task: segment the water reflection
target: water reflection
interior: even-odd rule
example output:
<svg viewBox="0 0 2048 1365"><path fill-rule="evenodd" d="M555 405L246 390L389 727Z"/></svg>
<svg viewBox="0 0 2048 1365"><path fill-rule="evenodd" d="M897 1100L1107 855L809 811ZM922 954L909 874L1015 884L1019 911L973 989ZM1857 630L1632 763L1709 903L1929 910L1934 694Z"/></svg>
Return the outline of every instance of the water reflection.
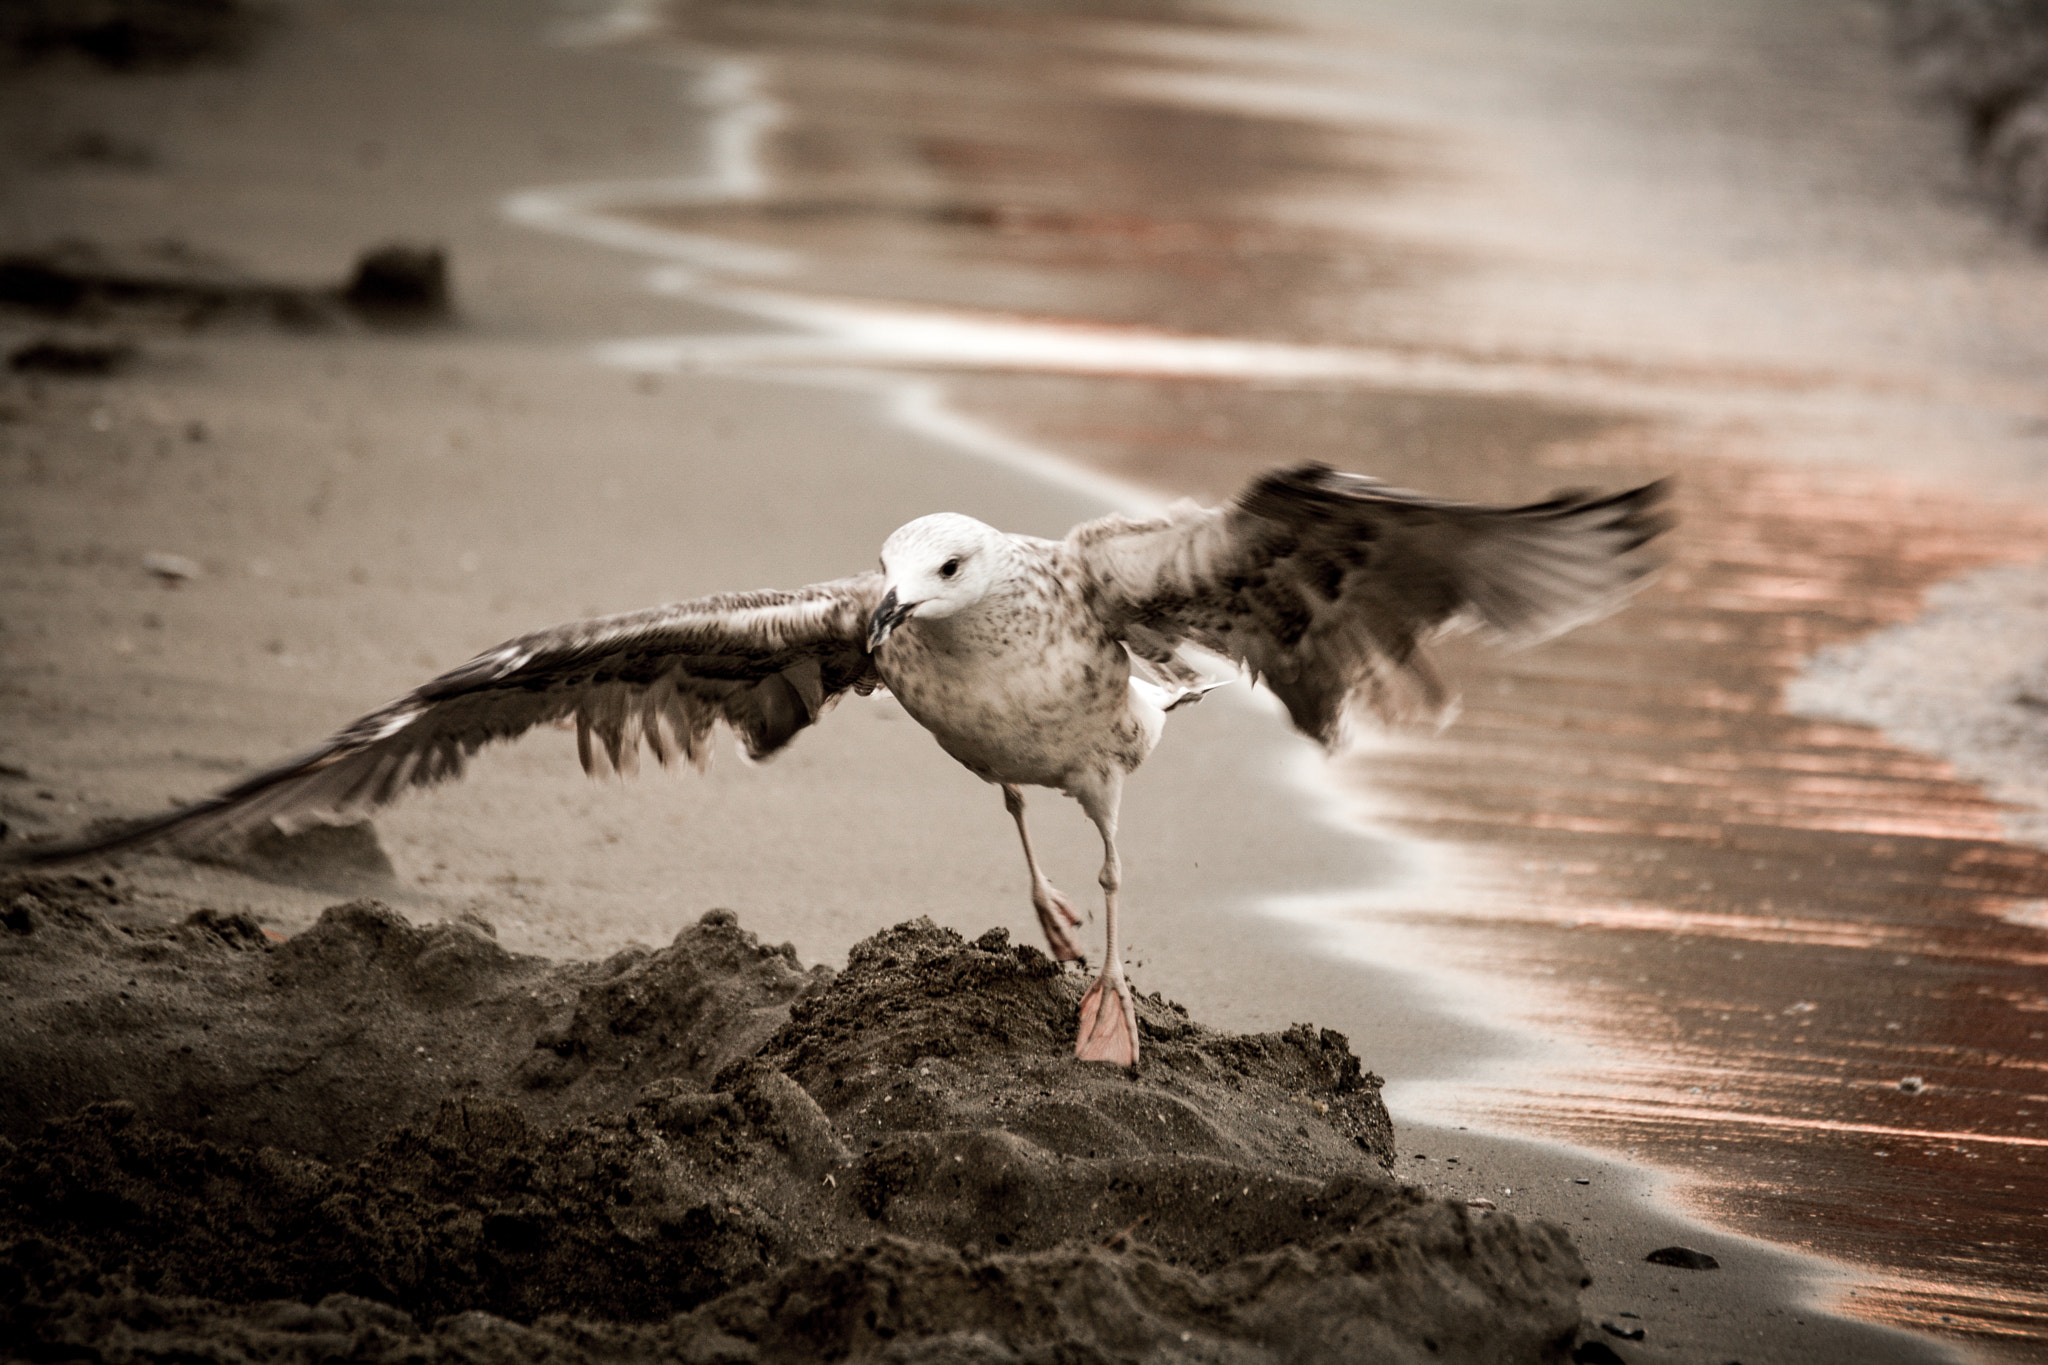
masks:
<svg viewBox="0 0 2048 1365"><path fill-rule="evenodd" d="M1257 118L1135 99L1109 88L1136 63L1117 13L1167 15L1162 5L988 5L970 13L937 6L695 5L685 21L689 38L769 62L773 89L791 113L761 146L775 191L749 203L640 209L643 221L799 249L811 264L783 282L832 294L1129 323L1209 335L1313 340L1355 336L1358 298L1442 267L1447 253L1287 222L1271 211L1283 198L1381 187L1430 163L1415 134L1387 127L1378 138L1308 120Z"/></svg>
<svg viewBox="0 0 2048 1365"><path fill-rule="evenodd" d="M1556 1029L1587 1028L1628 1041L1623 1068L1469 1099L1511 1122L1598 1146L1637 1146L1710 1177L1693 1192L1705 1212L1762 1235L1889 1268L1893 1281L1855 1306L1924 1327L1968 1325L1989 1334L2048 1333L2039 1265L2048 1243L2048 940L2007 913L2048 893L2048 852L2002 843L1996 805L1937 761L1889 747L1874 731L1787 716L1779 702L1785 680L1815 648L1912 615L1924 587L1987 562L2030 555L2042 542L2042 520L1886 483L1742 464L1693 462L1686 471L1687 528L1672 575L1627 616L1539 654L1469 660L1466 714L1437 746L1395 745L1369 775L1421 829L1487 852L1492 885L1454 912L1418 912L1461 959L1532 981Z"/></svg>

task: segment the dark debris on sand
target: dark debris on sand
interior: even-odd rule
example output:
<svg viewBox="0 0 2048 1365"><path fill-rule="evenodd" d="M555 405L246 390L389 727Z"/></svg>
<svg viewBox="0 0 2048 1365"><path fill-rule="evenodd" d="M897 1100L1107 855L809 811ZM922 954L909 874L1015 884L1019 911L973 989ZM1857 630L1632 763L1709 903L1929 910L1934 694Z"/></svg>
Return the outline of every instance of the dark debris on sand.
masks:
<svg viewBox="0 0 2048 1365"><path fill-rule="evenodd" d="M201 61L233 58L244 54L258 25L258 8L245 0L8 0L0 6L0 59L23 63L72 56L118 72L174 68Z"/></svg>
<svg viewBox="0 0 2048 1365"><path fill-rule="evenodd" d="M1246 1038L1209 1031L1157 996L1139 1003L1147 1060L1136 1075L1070 1057L1081 984L1033 948L908 922L857 945L844 972L805 967L716 910L661 950L629 949L602 963L556 963L506 952L480 920L417 927L374 901L338 905L298 938L279 942L246 917L201 911L170 927L147 927L118 886L37 876L0 889L0 1347L35 1360L588 1360L622 1358L704 1361L1564 1360L1574 1339L1583 1266L1561 1230L1436 1199L1388 1177L1393 1138L1377 1088L1339 1035L1306 1027Z"/></svg>
<svg viewBox="0 0 2048 1365"><path fill-rule="evenodd" d="M156 325L190 329L225 323L253 323L295 330L316 330L358 322L384 327L407 327L448 321L454 312L446 253L440 248L393 243L371 248L360 255L345 284L306 285L255 278L224 260L173 239L126 249L77 239L0 254L0 306L47 320L92 325Z"/></svg>
<svg viewBox="0 0 2048 1365"><path fill-rule="evenodd" d="M14 348L7 356L8 368L14 372L92 378L107 377L128 366L135 358L135 347L124 342L95 339L75 341L60 337L44 337Z"/></svg>

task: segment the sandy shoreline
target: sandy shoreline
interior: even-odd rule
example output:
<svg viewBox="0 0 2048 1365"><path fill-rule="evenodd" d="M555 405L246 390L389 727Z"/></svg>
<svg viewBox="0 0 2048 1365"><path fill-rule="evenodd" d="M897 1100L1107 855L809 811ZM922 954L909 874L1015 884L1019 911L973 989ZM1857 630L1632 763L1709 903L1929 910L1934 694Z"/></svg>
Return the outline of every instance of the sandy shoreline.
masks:
<svg viewBox="0 0 2048 1365"><path fill-rule="evenodd" d="M31 775L7 789L9 823L46 830L208 789L234 764L264 761L501 636L541 622L745 585L811 581L865 563L888 528L937 504L1020 529L1053 533L1096 507L1091 499L958 454L881 421L872 395L690 376L647 378L591 366L585 347L601 339L744 327L730 314L641 289L646 263L510 226L494 216L504 194L550 181L655 177L695 142L673 71L617 54L551 51L532 44L541 16L382 10L367 18L310 6L248 73L207 73L65 95L51 109L158 131L171 172L141 181L92 171L33 182L13 233L177 231L273 274L328 278L363 244L399 233L453 242L463 328L414 338L144 337L141 368L113 385L17 388L17 489L6 623L17 653L5 760ZM996 923L1031 941L1006 826L986 793L883 707L847 711L770 769L593 789L550 735L482 764L475 779L379 822L404 889L385 893L417 920L481 909L512 947L566 957L601 956L630 938L662 944L710 905L739 906L746 928L828 963L882 924L924 912L972 937ZM1239 1030L1283 1028L1299 1014L1348 1027L1370 1067L1411 1072L1498 1052L1499 1033L1447 1021L1396 975L1329 960L1311 931L1259 926L1258 961L1218 960L1216 946L1244 938L1242 899L1399 880L1402 845L1284 824L1255 853L1233 851L1234 813L1204 790L1283 810L1299 802L1265 715L1225 705L1194 712L1143 778L1167 798L1132 800L1132 877L1152 904L1185 907L1173 929L1139 922L1133 957L1207 1022ZM1937 1359L1940 1347L1793 1308L1795 1261L1655 1215L1646 1178L1563 1151L1402 1124L1399 1156L1448 1190L1566 1225L1595 1269L1588 1321L1657 1303L1658 1342L1668 1359ZM334 898L159 859L130 859L122 873L163 912L201 903L254 913L281 933L305 929ZM1670 1240L1715 1250L1726 1269L1713 1279L1643 1268L1641 1251ZM370 128L327 125L319 112L372 78L384 84ZM151 550L197 557L205 576L169 591L138 569ZM1083 830L1054 816L1051 858L1062 867L1089 864Z"/></svg>

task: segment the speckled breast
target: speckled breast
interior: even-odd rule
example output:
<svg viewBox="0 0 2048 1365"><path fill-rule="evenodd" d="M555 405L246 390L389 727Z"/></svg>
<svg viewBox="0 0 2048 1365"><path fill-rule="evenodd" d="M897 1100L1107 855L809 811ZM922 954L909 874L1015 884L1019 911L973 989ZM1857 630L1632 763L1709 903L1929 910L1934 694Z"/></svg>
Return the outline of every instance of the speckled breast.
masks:
<svg viewBox="0 0 2048 1365"><path fill-rule="evenodd" d="M1041 623L992 625L996 613L975 612L942 621L911 621L886 644L876 662L891 691L952 757L990 781L1060 786L1070 774L1110 763L1129 770L1145 757L1144 729L1130 712L1129 659L1120 643L1101 635L1076 636L1054 633Z"/></svg>

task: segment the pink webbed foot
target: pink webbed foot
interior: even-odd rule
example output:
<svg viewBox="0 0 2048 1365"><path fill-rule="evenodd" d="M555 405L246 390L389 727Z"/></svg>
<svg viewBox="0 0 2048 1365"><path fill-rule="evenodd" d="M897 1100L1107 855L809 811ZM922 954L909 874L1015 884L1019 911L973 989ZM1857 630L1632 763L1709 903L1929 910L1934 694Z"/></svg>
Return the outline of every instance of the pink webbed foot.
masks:
<svg viewBox="0 0 2048 1365"><path fill-rule="evenodd" d="M1077 962L1085 960L1068 928L1083 923L1071 903L1063 894L1047 885L1041 895L1034 895L1033 903L1054 960L1062 962Z"/></svg>
<svg viewBox="0 0 2048 1365"><path fill-rule="evenodd" d="M1139 1053L1136 1016L1128 985L1121 973L1105 970L1083 998L1075 1054L1079 1060L1104 1061L1127 1067L1136 1065Z"/></svg>

